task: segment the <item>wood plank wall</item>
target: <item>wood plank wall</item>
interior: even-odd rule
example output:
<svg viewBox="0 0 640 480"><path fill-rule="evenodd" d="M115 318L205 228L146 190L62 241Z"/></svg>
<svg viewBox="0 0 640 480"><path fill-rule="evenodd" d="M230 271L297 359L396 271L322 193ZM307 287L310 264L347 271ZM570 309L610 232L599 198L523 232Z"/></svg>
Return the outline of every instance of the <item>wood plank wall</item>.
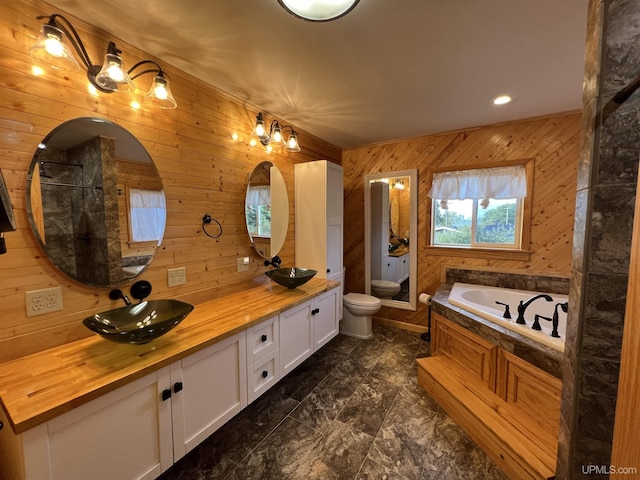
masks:
<svg viewBox="0 0 640 480"><path fill-rule="evenodd" d="M581 115L577 112L464 130L343 150L343 163L345 179L345 220L344 259L347 270L345 292L364 292L364 198L363 175L411 169L418 169L419 184L418 227L418 245L411 248L418 254L418 292L434 293L439 285L443 268L447 265L528 273L569 276L570 272L577 175L581 129ZM535 167L530 248L532 252L529 261L497 260L476 258L471 254L467 257L434 256L427 254L430 198L426 197L430 187L427 183L428 170L454 166L472 168L476 165L494 164L498 167L502 162L535 158ZM427 318L424 305L419 304L417 313L383 307L377 316L381 318L426 326Z"/></svg>
<svg viewBox="0 0 640 480"><path fill-rule="evenodd" d="M154 298L173 297L196 303L236 290L258 278L264 278L262 260L251 250L244 222L244 194L249 175L254 166L265 160L272 161L282 172L288 188L290 209L288 234L281 256L285 265L294 263L293 164L324 158L341 164L341 150L296 128L302 148L300 153L267 152L261 147L249 147L248 140L258 110L157 59L170 77L172 91L178 103L177 110L137 110L129 106L132 98L142 102L142 96L127 94L89 94L85 74L81 71L55 71L48 69L40 77L32 72L33 62L27 51L38 35L42 22L34 17L56 12L64 14L76 26L92 58L102 58L109 40L116 40L128 65L151 56L39 0L15 1L1 0L0 8L0 163L15 212L18 229L5 235L8 252L0 257L0 362L92 334L80 322L85 316L120 305L108 299L108 289L87 288L59 273L39 249L30 229L25 206L27 171L37 145L53 128L70 119L81 117L101 117L118 123L136 136L154 159L164 185L168 204L168 215L165 239L152 264L140 278L152 282ZM25 312L25 291L55 286L62 286L64 308L62 312L27 318ZM201 230L201 218L206 213L219 220L225 229L222 237L216 240L206 237ZM186 266L187 285L168 289L167 268ZM251 258L249 273L236 273L236 257L247 256ZM233 132L240 134L240 141L230 140ZM267 113L266 120L274 118Z"/></svg>

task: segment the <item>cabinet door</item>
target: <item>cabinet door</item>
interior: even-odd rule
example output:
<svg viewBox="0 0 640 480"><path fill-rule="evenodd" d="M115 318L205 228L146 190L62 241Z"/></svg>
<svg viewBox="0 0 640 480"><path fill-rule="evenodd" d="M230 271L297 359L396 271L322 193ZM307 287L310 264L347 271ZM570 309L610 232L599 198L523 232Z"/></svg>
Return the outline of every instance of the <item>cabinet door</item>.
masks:
<svg viewBox="0 0 640 480"><path fill-rule="evenodd" d="M319 296L314 299L314 309L312 310L314 326L314 336L315 346L314 350L316 350L324 345L338 334L338 313L339 307L338 303L339 289L334 289Z"/></svg>
<svg viewBox="0 0 640 480"><path fill-rule="evenodd" d="M343 239L343 233L342 224L331 224L327 226L327 234L326 255L327 261L325 278L330 278L336 275L342 276Z"/></svg>
<svg viewBox="0 0 640 480"><path fill-rule="evenodd" d="M23 437L26 478L36 480L135 480L152 480L173 464L171 443L171 402L161 400L161 392L169 386L169 366L141 378L62 415L25 433Z"/></svg>
<svg viewBox="0 0 640 480"><path fill-rule="evenodd" d="M306 302L280 314L280 352L281 378L287 374L313 353L313 324L311 312L312 309L311 302Z"/></svg>
<svg viewBox="0 0 640 480"><path fill-rule="evenodd" d="M388 281L396 281L396 259L387 255L383 257L382 262L382 270L381 279Z"/></svg>
<svg viewBox="0 0 640 480"><path fill-rule="evenodd" d="M174 442L174 457L176 461L206 438L244 408L247 404L247 388L246 373L247 369L245 331L212 345L194 354L171 366L171 381L173 390L172 403Z"/></svg>

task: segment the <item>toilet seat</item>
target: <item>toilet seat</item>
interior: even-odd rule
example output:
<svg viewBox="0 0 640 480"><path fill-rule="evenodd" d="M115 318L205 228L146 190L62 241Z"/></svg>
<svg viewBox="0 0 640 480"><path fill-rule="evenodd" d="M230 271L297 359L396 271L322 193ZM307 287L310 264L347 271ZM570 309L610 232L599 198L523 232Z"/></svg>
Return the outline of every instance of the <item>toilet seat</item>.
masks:
<svg viewBox="0 0 640 480"><path fill-rule="evenodd" d="M353 306L368 307L374 307L380 305L380 299L369 295L358 293L349 293L343 296L343 302Z"/></svg>

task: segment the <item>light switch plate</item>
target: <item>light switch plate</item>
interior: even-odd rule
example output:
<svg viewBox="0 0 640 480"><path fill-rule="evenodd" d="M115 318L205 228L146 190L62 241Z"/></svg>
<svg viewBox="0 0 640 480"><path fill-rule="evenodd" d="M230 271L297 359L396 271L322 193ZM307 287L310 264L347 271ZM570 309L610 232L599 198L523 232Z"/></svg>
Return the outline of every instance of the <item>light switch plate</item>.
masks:
<svg viewBox="0 0 640 480"><path fill-rule="evenodd" d="M249 257L239 257L241 258L237 258L237 272L245 272L249 270Z"/></svg>
<svg viewBox="0 0 640 480"><path fill-rule="evenodd" d="M62 310L63 306L61 288L58 286L44 289L29 291L25 291L26 311L27 318L34 316Z"/></svg>
<svg viewBox="0 0 640 480"><path fill-rule="evenodd" d="M176 268L172 268L168 269L168 287L172 287L186 284L186 267L178 267Z"/></svg>

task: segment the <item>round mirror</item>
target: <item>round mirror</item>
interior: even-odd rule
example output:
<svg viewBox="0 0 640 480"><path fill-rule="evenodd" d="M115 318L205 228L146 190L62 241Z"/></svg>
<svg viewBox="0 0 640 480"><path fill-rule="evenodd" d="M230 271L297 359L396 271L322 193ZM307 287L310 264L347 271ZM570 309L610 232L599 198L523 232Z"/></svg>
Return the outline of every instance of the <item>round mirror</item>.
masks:
<svg viewBox="0 0 640 480"><path fill-rule="evenodd" d="M32 230L41 247L55 266L74 280L92 287L111 287L136 277L149 265L163 237L166 220L166 204L161 179L150 156L140 142L129 132L116 124L100 118L78 118L64 123L49 133L38 146L28 171L26 189L27 199L26 206Z"/></svg>
<svg viewBox="0 0 640 480"><path fill-rule="evenodd" d="M270 259L279 253L284 243L288 227L289 217L289 210L287 190L282 174L272 162L264 161L255 167L250 176L245 201L245 216L246 224L251 243L256 252L264 258Z"/></svg>

